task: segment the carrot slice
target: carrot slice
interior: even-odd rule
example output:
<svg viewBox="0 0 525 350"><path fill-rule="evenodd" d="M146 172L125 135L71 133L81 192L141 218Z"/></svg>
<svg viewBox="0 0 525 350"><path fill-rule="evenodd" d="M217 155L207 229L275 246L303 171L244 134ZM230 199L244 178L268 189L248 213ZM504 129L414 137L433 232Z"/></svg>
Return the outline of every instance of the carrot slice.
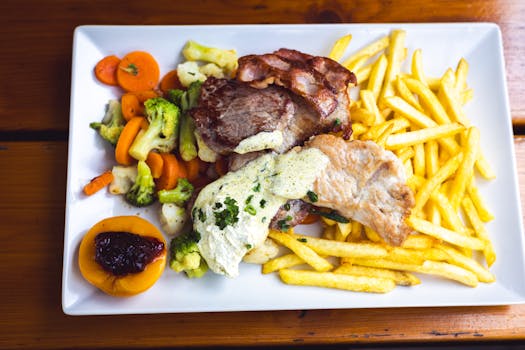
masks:
<svg viewBox="0 0 525 350"><path fill-rule="evenodd" d="M180 81L178 77L177 71L178 70L174 69L165 74L162 78L160 82L160 89L162 92L166 94L169 90L176 89L184 89L184 88Z"/></svg>
<svg viewBox="0 0 525 350"><path fill-rule="evenodd" d="M116 73L121 60L115 55L111 55L103 58L96 64L94 71L96 78L101 82L108 85L117 86L118 84L117 77Z"/></svg>
<svg viewBox="0 0 525 350"><path fill-rule="evenodd" d="M200 164L200 159L197 157L189 161L185 161L184 164L187 171L187 179L191 182L195 180L199 176Z"/></svg>
<svg viewBox="0 0 525 350"><path fill-rule="evenodd" d="M144 126L145 118L141 117L134 117L127 122L118 139L115 151L115 158L118 163L124 165L130 165L135 161L129 154L129 149L134 140L139 132Z"/></svg>
<svg viewBox="0 0 525 350"><path fill-rule="evenodd" d="M175 155L168 153L160 153L163 160L163 164L162 175L157 179L156 184L157 190L167 189L166 190L175 188L180 174L180 169L181 167Z"/></svg>
<svg viewBox="0 0 525 350"><path fill-rule="evenodd" d="M147 90L151 90L156 87L159 81L160 70L157 62L152 55L144 51L135 51L129 53L123 57L118 66L117 73L117 77L118 83L123 90L134 92Z"/></svg>
<svg viewBox="0 0 525 350"><path fill-rule="evenodd" d="M112 182L114 178L113 173L109 170L108 170L90 180L90 182L83 187L83 192L88 196L92 195L108 185Z"/></svg>
<svg viewBox="0 0 525 350"><path fill-rule="evenodd" d="M134 117L143 115L143 108L141 105L137 96L131 93L125 93L121 98L121 104L122 114L125 120L128 121Z"/></svg>
<svg viewBox="0 0 525 350"><path fill-rule="evenodd" d="M159 95L156 91L152 90L142 90L144 91L140 91L130 92L133 94L137 97L138 101L143 105L144 102L149 99L154 98L159 96Z"/></svg>
<svg viewBox="0 0 525 350"><path fill-rule="evenodd" d="M147 165L149 166L152 174L153 178L157 179L158 177L159 179L162 174L164 161L162 157L159 153L155 152L150 152L146 160Z"/></svg>

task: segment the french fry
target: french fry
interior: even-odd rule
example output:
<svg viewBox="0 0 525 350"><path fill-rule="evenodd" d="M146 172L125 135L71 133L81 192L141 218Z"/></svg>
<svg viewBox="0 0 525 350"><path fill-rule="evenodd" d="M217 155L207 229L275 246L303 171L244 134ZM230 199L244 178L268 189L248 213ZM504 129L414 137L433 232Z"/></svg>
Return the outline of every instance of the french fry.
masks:
<svg viewBox="0 0 525 350"><path fill-rule="evenodd" d="M290 254L283 255L279 257L272 259L262 265L262 273L265 274L271 273L277 271L281 269L288 268L299 265L305 264L304 260L299 257L293 253L288 253Z"/></svg>
<svg viewBox="0 0 525 350"><path fill-rule="evenodd" d="M394 125L393 123L388 125L387 126L381 134L376 138L375 142L380 146L384 148L387 140L390 135L392 134ZM408 159L409 158L412 156L408 155Z"/></svg>
<svg viewBox="0 0 525 350"><path fill-rule="evenodd" d="M422 54L421 49L416 49L413 53L411 65L411 72L413 77L421 82L426 86L428 86L428 83L425 77L422 66Z"/></svg>
<svg viewBox="0 0 525 350"><path fill-rule="evenodd" d="M284 269L279 271L279 275L283 281L288 284L308 286L312 286L334 288L360 292L383 293L389 292L395 288L395 283L392 279L358 276L330 273L332 272L319 272L303 270L296 270Z"/></svg>
<svg viewBox="0 0 525 350"><path fill-rule="evenodd" d="M389 44L390 39L389 36L384 36L368 45L355 53L341 64L345 67L349 65L358 58L362 56L367 56L371 57L375 55L386 48Z"/></svg>
<svg viewBox="0 0 525 350"><path fill-rule="evenodd" d="M479 238L468 236L466 236L438 225L436 225L428 221L411 216L407 219L407 223L418 232L423 233L444 241L458 246L475 250L483 250L485 246L485 242Z"/></svg>
<svg viewBox="0 0 525 350"><path fill-rule="evenodd" d="M404 100L417 110L423 113L423 109L412 93L408 88L402 79L398 76L395 80L395 86L398 93L401 97Z"/></svg>
<svg viewBox="0 0 525 350"><path fill-rule="evenodd" d="M455 88L454 81L451 79L442 79L439 91L438 96L443 105L445 106L453 120L465 126L469 126L470 124L463 111L462 106L461 96L457 92ZM453 76L451 69L446 72Z"/></svg>
<svg viewBox="0 0 525 350"><path fill-rule="evenodd" d="M415 108L407 102L400 97L396 96L390 96L383 99L383 104L386 106L399 113L406 118L416 125L423 128L428 127L432 127L437 126L437 123L425 114Z"/></svg>
<svg viewBox="0 0 525 350"><path fill-rule="evenodd" d="M386 148L392 150L398 149L404 147L426 142L430 140L440 140L456 134L465 129L462 125L455 123L440 125L435 127L427 128L409 132L390 135L386 143Z"/></svg>
<svg viewBox="0 0 525 350"><path fill-rule="evenodd" d="M452 264L454 264L463 268L469 270L475 274L480 282L490 283L495 281L495 277L492 273L482 266L475 260L467 257L455 249L451 247L441 244L436 247L448 255L447 261Z"/></svg>
<svg viewBox="0 0 525 350"><path fill-rule="evenodd" d="M372 91L368 90L361 90L360 93L360 97L363 104L364 108L371 112L372 112L375 117L375 119L374 124L378 124L385 121L379 110L377 106L375 97L374 96Z"/></svg>
<svg viewBox="0 0 525 350"><path fill-rule="evenodd" d="M422 100L424 104L430 111L435 121L440 125L445 124L451 123L450 119L444 108L434 93L426 86L418 80L410 78L407 78L403 80L407 86L412 92L417 94Z"/></svg>
<svg viewBox="0 0 525 350"><path fill-rule="evenodd" d="M479 130L475 127L470 127L467 131L467 141L463 151L463 159L456 173L456 175L452 183L450 191L451 203L453 207L457 210L463 197L467 184L467 183L472 176L475 162L478 156L480 137Z"/></svg>
<svg viewBox="0 0 525 350"><path fill-rule="evenodd" d="M460 163L462 159L462 154L459 154L449 159L435 174L426 181L415 196L416 203L413 212L417 213L417 212L421 211L423 207L426 203L434 191L439 186L447 179L454 174Z"/></svg>
<svg viewBox="0 0 525 350"><path fill-rule="evenodd" d="M296 254L309 265L313 267L316 271L328 271L333 268L332 264L325 259L321 257L314 251L303 243L297 240L297 238L293 235L271 230L268 236L272 239L285 246L291 250Z"/></svg>
<svg viewBox="0 0 525 350"><path fill-rule="evenodd" d="M347 223L343 223L337 222L336 227L337 225L337 231L342 239L342 241L346 240L352 229L352 222Z"/></svg>
<svg viewBox="0 0 525 350"><path fill-rule="evenodd" d="M355 133L354 127L356 123L362 123L367 126L370 126L374 124L375 120L375 115L371 112L368 110L364 108L353 108L351 111L352 122L353 122L352 126L354 131L353 132Z"/></svg>
<svg viewBox="0 0 525 350"><path fill-rule="evenodd" d="M467 197L462 200L462 206L465 212L468 219L473 227L475 232L477 236L485 242L485 246L483 250L483 253L488 266L492 266L496 259L496 254L489 236L482 221L479 217L473 202L470 198Z"/></svg>
<svg viewBox="0 0 525 350"><path fill-rule="evenodd" d="M491 212L487 207L481 196L478 189L474 183L474 178L472 175L468 182L467 187L467 191L469 196L473 203L478 214L480 219L484 222L488 222L493 220L494 216Z"/></svg>
<svg viewBox="0 0 525 350"><path fill-rule="evenodd" d="M468 72L469 66L467 61L463 58L462 57L458 63L455 74L455 89L459 91L462 91L466 89L467 85L466 80Z"/></svg>
<svg viewBox="0 0 525 350"><path fill-rule="evenodd" d="M357 83L358 85L363 83L367 80L369 79L372 70L372 66L371 65L367 65L365 66L360 68L355 72Z"/></svg>
<svg viewBox="0 0 525 350"><path fill-rule="evenodd" d="M372 91L373 94L376 101L377 102L380 93L388 63L386 56L382 54L373 65L369 78L367 88L368 90Z"/></svg>
<svg viewBox="0 0 525 350"><path fill-rule="evenodd" d="M426 249L431 248L434 244L435 240L431 237L426 235L420 234L413 234L408 236L402 245L403 248L412 249Z"/></svg>
<svg viewBox="0 0 525 350"><path fill-rule="evenodd" d="M380 268L369 267L365 266L361 266L349 264L343 264L335 269L333 273L341 274L345 274L359 276L367 276L390 279L394 281L396 285L407 286L411 286L416 285L421 283L420 279L411 273L392 270Z"/></svg>
<svg viewBox="0 0 525 350"><path fill-rule="evenodd" d="M430 177L436 173L439 170L438 143L434 140L430 140L424 144L425 152L425 169L428 177Z"/></svg>
<svg viewBox="0 0 525 350"><path fill-rule="evenodd" d="M388 53L387 57L388 63L384 79L383 88L380 94L379 100L385 97L389 96L393 94L393 88L392 84L397 75L401 72L400 71L402 60L405 55L405 44L406 32L402 30L393 30L390 35L390 44Z"/></svg>
<svg viewBox="0 0 525 350"><path fill-rule="evenodd" d="M387 255L387 250L382 246L378 244L368 243L340 242L302 235L296 234L295 237L303 242L303 244L310 248L318 254L322 255L340 257L349 257L353 258L362 257L382 257Z"/></svg>
<svg viewBox="0 0 525 350"><path fill-rule="evenodd" d="M425 170L425 151L424 144L417 144L413 146L414 152L413 162L414 170L414 174L419 176L424 177L426 173Z"/></svg>
<svg viewBox="0 0 525 350"><path fill-rule="evenodd" d="M334 44L329 54L328 53L328 57L334 60L339 62L344 54L349 44L352 39L352 35L350 33L339 38Z"/></svg>

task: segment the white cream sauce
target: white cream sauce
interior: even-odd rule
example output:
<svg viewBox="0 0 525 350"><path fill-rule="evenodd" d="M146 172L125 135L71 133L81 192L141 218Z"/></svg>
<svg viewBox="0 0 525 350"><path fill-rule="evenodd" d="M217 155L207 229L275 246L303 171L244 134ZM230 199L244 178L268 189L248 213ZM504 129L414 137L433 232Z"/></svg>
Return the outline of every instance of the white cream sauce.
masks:
<svg viewBox="0 0 525 350"><path fill-rule="evenodd" d="M232 277L237 277L239 264L246 253L264 242L268 234L270 221L281 206L289 199L297 199L305 197L308 191L312 189L316 177L328 165L328 157L319 150L313 148L300 151L292 151L284 155L266 154L252 161L237 171L228 173L201 190L192 209L193 228L200 233L201 239L198 244L201 253L212 271Z"/></svg>
<svg viewBox="0 0 525 350"><path fill-rule="evenodd" d="M261 132L252 136L246 138L241 141L234 150L235 153L241 154L268 149L275 149L282 145L283 141L283 135L280 130L276 130L271 132Z"/></svg>

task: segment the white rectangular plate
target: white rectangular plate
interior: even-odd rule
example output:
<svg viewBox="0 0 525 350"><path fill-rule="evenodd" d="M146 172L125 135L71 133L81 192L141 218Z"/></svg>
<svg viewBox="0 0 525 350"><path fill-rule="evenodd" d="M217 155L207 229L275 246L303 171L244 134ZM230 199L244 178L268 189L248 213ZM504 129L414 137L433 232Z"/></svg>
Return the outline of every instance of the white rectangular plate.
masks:
<svg viewBox="0 0 525 350"><path fill-rule="evenodd" d="M525 302L525 269L523 234L513 139L506 84L501 35L497 25L486 23L459 23L455 24L395 24L285 25L207 26L82 26L75 29L73 54L65 238L63 270L63 311L71 315L264 310L438 306L495 305ZM497 252L497 260L491 269L498 279L492 284L481 284L476 288L470 288L451 281L424 276L420 285L412 287L399 287L389 294L370 294L320 288L283 285L276 274L262 275L258 265L241 264L240 277L232 279L210 273L200 280L191 280L168 269L154 286L143 294L129 298L118 298L107 296L86 282L80 274L77 262L79 242L88 229L99 220L113 215L138 214L158 224L157 206L142 210L127 206L121 198L102 191L88 198L81 194L82 186L95 176L114 165L112 150L89 127L89 122L101 120L107 100L118 96L118 90L101 85L94 77L93 69L98 60L109 54L120 56L134 50L147 50L158 60L162 75L181 61L181 49L188 39L192 39L211 46L236 49L239 55L271 52L282 47L295 49L316 55L326 55L337 38L348 33L352 33L351 52L358 49L397 28L406 29L407 35L408 58L416 48L422 48L424 69L428 75L439 76L449 67L454 68L462 56L471 64L467 82L474 90L474 98L466 107L467 114L481 132L483 151L497 173L497 179L490 182L479 181L481 192L496 217L487 227Z"/></svg>

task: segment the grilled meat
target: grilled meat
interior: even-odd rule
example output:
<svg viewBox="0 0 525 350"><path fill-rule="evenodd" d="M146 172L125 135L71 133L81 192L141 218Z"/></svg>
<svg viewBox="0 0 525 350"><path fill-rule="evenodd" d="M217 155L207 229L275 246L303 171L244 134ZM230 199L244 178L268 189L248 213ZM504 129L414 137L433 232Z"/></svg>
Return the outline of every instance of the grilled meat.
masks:
<svg viewBox="0 0 525 350"><path fill-rule="evenodd" d="M412 231L405 221L415 203L413 193L406 184L406 177L402 164L394 154L369 141L345 141L340 138L330 135L318 135L308 142L306 147L316 147L331 159L326 169L317 177L313 190L318 196L316 206L334 209L344 216L355 220L372 228L388 243L394 245L400 245Z"/></svg>

